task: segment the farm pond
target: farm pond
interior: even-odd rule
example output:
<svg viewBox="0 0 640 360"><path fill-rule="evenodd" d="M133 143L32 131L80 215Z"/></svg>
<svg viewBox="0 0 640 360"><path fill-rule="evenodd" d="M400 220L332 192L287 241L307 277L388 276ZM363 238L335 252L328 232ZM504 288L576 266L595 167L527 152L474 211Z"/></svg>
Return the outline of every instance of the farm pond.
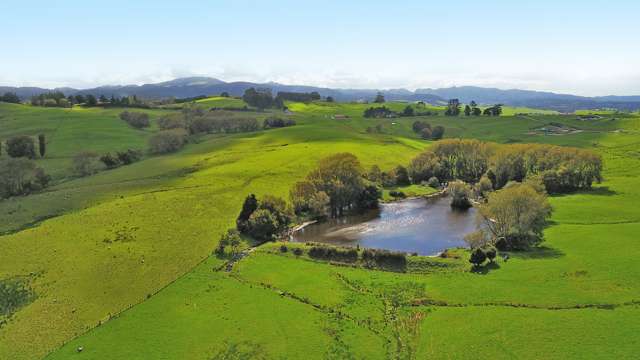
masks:
<svg viewBox="0 0 640 360"><path fill-rule="evenodd" d="M467 246L463 239L465 235L477 229L476 218L476 209L472 208L465 211L453 210L450 206L450 197L445 197L409 199L380 205L379 209L371 210L362 214L343 217L309 225L294 233L291 241L300 242L314 242L345 246L356 246L414 253L422 255L434 255L448 248Z"/></svg>

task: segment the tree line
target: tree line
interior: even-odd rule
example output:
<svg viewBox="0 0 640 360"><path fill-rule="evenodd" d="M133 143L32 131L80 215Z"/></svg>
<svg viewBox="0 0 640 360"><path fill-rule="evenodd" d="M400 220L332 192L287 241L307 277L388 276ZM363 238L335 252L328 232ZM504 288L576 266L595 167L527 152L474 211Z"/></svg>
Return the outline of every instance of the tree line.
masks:
<svg viewBox="0 0 640 360"><path fill-rule="evenodd" d="M49 184L51 178L42 168L37 166L33 160L40 154L40 157L44 157L46 153L46 139L44 133L37 136L38 142L38 151L36 154L36 148L35 141L31 136L21 135L10 138L5 143L7 158L3 157L2 142L0 142L0 198L4 198L21 195L26 195L44 188Z"/></svg>

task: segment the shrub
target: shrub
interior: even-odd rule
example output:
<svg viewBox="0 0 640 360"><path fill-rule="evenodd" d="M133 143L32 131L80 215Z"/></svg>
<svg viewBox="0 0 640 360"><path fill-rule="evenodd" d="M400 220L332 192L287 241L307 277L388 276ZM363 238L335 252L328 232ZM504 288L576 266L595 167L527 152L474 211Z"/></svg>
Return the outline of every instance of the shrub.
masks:
<svg viewBox="0 0 640 360"><path fill-rule="evenodd" d="M10 156L15 158L20 157L26 157L30 159L34 159L36 155L35 148L34 140L30 137L25 135L13 137L6 141L7 153Z"/></svg>
<svg viewBox="0 0 640 360"><path fill-rule="evenodd" d="M5 198L18 195L26 195L34 191L40 190L46 187L50 181L50 177L32 161L25 158L10 158L6 160L0 160L0 198Z"/></svg>
<svg viewBox="0 0 640 360"><path fill-rule="evenodd" d="M461 181L455 181L448 184L447 191L451 198L451 207L456 209L465 210L471 207L472 205L469 199L471 189L469 185Z"/></svg>
<svg viewBox="0 0 640 360"><path fill-rule="evenodd" d="M99 160L105 165L107 169L111 169L116 168L121 165L121 164L117 156L114 156L110 154L112 153L108 153L101 156Z"/></svg>
<svg viewBox="0 0 640 360"><path fill-rule="evenodd" d="M394 173L395 177L395 181L397 185L409 185L410 181L407 169L403 166L399 165L395 168Z"/></svg>
<svg viewBox="0 0 640 360"><path fill-rule="evenodd" d="M309 256L313 258L326 260L330 261L347 262L353 262L357 261L358 257L358 251L352 248L348 249L332 247L332 246L317 245L310 248L309 252Z"/></svg>
<svg viewBox="0 0 640 360"><path fill-rule="evenodd" d="M494 247L492 246L488 246L484 248L484 251L488 260L492 263L493 263L497 255L497 249Z"/></svg>
<svg viewBox="0 0 640 360"><path fill-rule="evenodd" d="M303 250L300 248L294 248L293 251L294 255L299 256L301 256L303 254Z"/></svg>
<svg viewBox="0 0 640 360"><path fill-rule="evenodd" d="M257 209L250 217L247 223L248 230L248 234L258 240L265 241L272 240L277 233L279 228L279 224L275 216L271 211L264 209Z"/></svg>
<svg viewBox="0 0 640 360"><path fill-rule="evenodd" d="M92 175L96 173L100 170L99 158L97 154L93 152L89 151L84 151L75 155L72 159L72 172L77 176L82 177Z"/></svg>
<svg viewBox="0 0 640 360"><path fill-rule="evenodd" d="M128 165L132 163L136 162L140 160L142 156L142 153L138 150L128 149L128 150L121 152L117 152L117 157L120 163L124 165Z"/></svg>
<svg viewBox="0 0 640 360"><path fill-rule="evenodd" d="M440 186L440 182L437 177L433 176L427 181L427 185L433 188L439 188Z"/></svg>
<svg viewBox="0 0 640 360"><path fill-rule="evenodd" d="M401 191L391 190L389 193L389 195L395 198L405 198L406 196L406 194L405 193Z"/></svg>
<svg viewBox="0 0 640 360"><path fill-rule="evenodd" d="M133 112L125 111L120 113L119 117L126 122L131 126L137 129L145 128L150 126L149 117L148 113L138 112Z"/></svg>
<svg viewBox="0 0 640 360"><path fill-rule="evenodd" d="M174 129L172 130L167 130L161 131L154 135L149 139L149 148L151 153L158 154L162 154L167 153L174 152L180 149L184 146L186 142L187 134L185 130L181 129Z"/></svg>
<svg viewBox="0 0 640 360"><path fill-rule="evenodd" d="M186 128L186 125L184 119L178 116L163 116L157 120L158 126L160 129L165 130L184 128Z"/></svg>
<svg viewBox="0 0 640 360"><path fill-rule="evenodd" d="M442 139L443 135L444 135L445 129L443 126L438 125L433 128L431 137L433 140L437 140Z"/></svg>
<svg viewBox="0 0 640 360"><path fill-rule="evenodd" d="M420 131L420 135L423 140L428 140L432 139L433 134L433 130L430 128L425 128Z"/></svg>
<svg viewBox="0 0 640 360"><path fill-rule="evenodd" d="M481 248L475 248L477 249L473 249L470 256L469 261L471 263L476 267L480 266L485 261L487 257L483 249Z"/></svg>
<svg viewBox="0 0 640 360"><path fill-rule="evenodd" d="M280 252L285 253L288 251L288 247L287 246L283 244L283 245L280 246Z"/></svg>

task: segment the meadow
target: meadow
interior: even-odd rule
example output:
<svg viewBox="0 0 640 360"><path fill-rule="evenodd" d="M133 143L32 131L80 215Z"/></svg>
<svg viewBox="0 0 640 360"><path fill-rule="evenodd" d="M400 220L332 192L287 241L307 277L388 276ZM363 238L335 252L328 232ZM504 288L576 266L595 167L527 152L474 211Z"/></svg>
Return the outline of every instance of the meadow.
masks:
<svg viewBox="0 0 640 360"><path fill-rule="evenodd" d="M221 234L233 224L246 194L287 196L291 185L314 167L318 159L337 152L353 152L366 167L376 164L385 171L406 162L433 142L419 139L410 126L418 118L362 119L366 104L288 103L297 126L252 133L204 136L175 154L145 157L143 161L81 179L68 176L68 157L80 150L110 151L143 147L156 127L136 131L118 118L116 109L48 109L0 103L0 139L17 134L47 134L50 144L47 157L37 161L55 176L55 185L39 194L1 201L0 279L25 277L37 297L0 326L0 358L22 359L113 358L221 359L234 354L257 358L476 358L481 355L499 358L632 358L639 339L640 321L640 270L632 254L639 254L640 211L633 206L640 198L636 179L640 172L639 115L603 113L601 119L585 121L574 115L540 114L449 118L431 115L420 119L446 128L445 137L475 138L503 143L536 142L593 148L605 159L605 181L591 191L550 198L555 210L541 249L517 254L482 273L470 273L465 251L456 259L412 258L406 274L347 267L280 252L278 243L261 246L226 271L220 269L226 260L211 255ZM542 135L530 131L553 122L584 130L569 135ZM235 106L238 100L200 99L207 106ZM152 120L171 110L149 110ZM386 106L400 111L406 104L390 103ZM382 133L366 132L379 123ZM337 114L348 115L348 119L332 119ZM514 109L505 114L523 113Z"/></svg>

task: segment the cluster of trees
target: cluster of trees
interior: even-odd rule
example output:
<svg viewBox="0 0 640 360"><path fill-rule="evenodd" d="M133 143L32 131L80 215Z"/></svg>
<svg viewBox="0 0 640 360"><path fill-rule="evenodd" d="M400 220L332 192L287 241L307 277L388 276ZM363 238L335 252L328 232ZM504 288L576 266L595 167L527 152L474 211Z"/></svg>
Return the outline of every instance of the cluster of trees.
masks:
<svg viewBox="0 0 640 360"><path fill-rule="evenodd" d="M133 112L125 111L119 114L120 119L126 122L131 126L137 129L145 128L150 126L149 115L143 112Z"/></svg>
<svg viewBox="0 0 640 360"><path fill-rule="evenodd" d="M520 182L533 177L538 177L549 193L566 192L590 188L594 182L601 181L602 160L599 155L587 150L575 148L541 144L515 144L503 145L482 142L477 140L447 139L439 142L412 160L408 168L411 179L414 183L420 183L434 177L443 182L454 180L461 180L468 183L476 184L484 177L483 184L490 182L493 189L500 189L510 181Z"/></svg>
<svg viewBox="0 0 640 360"><path fill-rule="evenodd" d="M135 95L131 96L116 97L112 95L109 99L104 95L97 96L92 94L83 95L81 94L65 96L61 91L53 91L34 96L31 99L31 104L35 106L56 107L70 107L73 105L81 105L89 107L100 106L140 107L144 108L148 108L149 106L146 102L139 99Z"/></svg>
<svg viewBox="0 0 640 360"><path fill-rule="evenodd" d="M220 255L224 255L226 247L231 247L231 255L234 256L238 254L242 243L241 233L236 229L229 229L221 238L215 251L216 254Z"/></svg>
<svg viewBox="0 0 640 360"><path fill-rule="evenodd" d="M278 92L276 96L281 101L287 101L302 102L307 103L316 100L320 100L321 98L320 94L314 91L309 93L289 92Z"/></svg>
<svg viewBox="0 0 640 360"><path fill-rule="evenodd" d="M470 104L466 105L464 109L464 116L478 116L482 115L489 116L500 116L502 113L502 104L497 104L490 107L485 108L484 110L480 109L475 101L471 101ZM450 99L447 106L445 113L446 116L459 116L461 112L461 102L457 99Z"/></svg>
<svg viewBox="0 0 640 360"><path fill-rule="evenodd" d="M464 238L472 249L485 248L489 246L494 246L501 250L522 250L539 244L543 239L543 230L552 211L543 186L534 180L529 180L523 183L512 182L502 189L488 194L485 202L478 206L478 218L483 225L481 229Z"/></svg>
<svg viewBox="0 0 640 360"><path fill-rule="evenodd" d="M358 159L351 153L339 153L320 160L317 167L307 175L306 179L296 183L290 192L290 197L296 214L305 214L318 218L326 216L337 217L343 215L345 211L357 209L367 209L377 207L380 196L380 191L376 185L369 182L364 178L362 168Z"/></svg>
<svg viewBox="0 0 640 360"><path fill-rule="evenodd" d="M379 92L378 92L373 102L376 103L385 103L385 98L383 94Z"/></svg>
<svg viewBox="0 0 640 360"><path fill-rule="evenodd" d="M383 172L377 165L373 165L368 172L365 174L365 178L372 183L382 187L404 186L410 184L410 180L409 178L407 169L403 166L399 165L387 172Z"/></svg>
<svg viewBox="0 0 640 360"><path fill-rule="evenodd" d="M188 135L187 131L181 128L177 128L173 129L160 131L149 138L149 151L154 154L162 154L174 152L182 148L186 144Z"/></svg>
<svg viewBox="0 0 640 360"><path fill-rule="evenodd" d="M12 92L5 92L4 94L0 96L0 102L14 103L18 104L22 102L21 101L17 94Z"/></svg>
<svg viewBox="0 0 640 360"><path fill-rule="evenodd" d="M343 262L350 262L352 263L357 261L359 256L358 251L353 248L342 248L330 246L320 245L315 245L310 248L308 253L310 257L323 260Z"/></svg>
<svg viewBox="0 0 640 360"><path fill-rule="evenodd" d="M365 109L364 113L364 117L367 118L385 118L395 116L395 112L385 106L380 106L382 107L372 107Z"/></svg>
<svg viewBox="0 0 640 360"><path fill-rule="evenodd" d="M283 199L272 196L265 196L259 201L254 194L250 194L245 200L241 211L236 221L237 230L241 233L246 234L260 241L267 241L272 240L287 230L293 219L293 213L290 208Z"/></svg>
<svg viewBox="0 0 640 360"><path fill-rule="evenodd" d="M270 89L260 89L250 88L245 90L244 94L242 98L246 103L261 110L268 108L274 107L278 107L282 108L282 106L277 106L282 104L281 102L279 105L273 97ZM282 100L280 97L280 103Z"/></svg>
<svg viewBox="0 0 640 360"><path fill-rule="evenodd" d="M291 119L284 119L273 116L266 118L263 122L263 128L265 129L286 127L296 125L295 121Z"/></svg>
<svg viewBox="0 0 640 360"><path fill-rule="evenodd" d="M106 167L108 169L113 169L124 165L128 165L138 161L142 158L142 154L139 150L129 149L128 150L114 153L116 154L107 153L101 156L99 159Z"/></svg>
<svg viewBox="0 0 640 360"><path fill-rule="evenodd" d="M193 118L188 122L188 130L190 134L207 133L228 133L249 132L256 131L261 129L259 122L254 118L228 117L224 116L220 116L220 114L211 113L206 115Z"/></svg>
<svg viewBox="0 0 640 360"><path fill-rule="evenodd" d="M375 249L365 249L360 252L354 248L336 247L318 244L314 244L309 248L308 255L312 258L328 261L351 263L357 262L360 258L365 266L373 268L387 268L401 270L405 268L407 262L406 257L406 253Z"/></svg>
<svg viewBox="0 0 640 360"><path fill-rule="evenodd" d="M58 91L52 91L54 92L49 92L38 95L31 98L31 104L35 106L56 107L68 107L72 105L72 104L65 96L62 92Z"/></svg>
<svg viewBox="0 0 640 360"><path fill-rule="evenodd" d="M37 166L34 161L24 157L0 159L0 198L7 198L13 196L26 195L44 188L50 183L50 176L45 173L43 169Z"/></svg>
<svg viewBox="0 0 640 360"><path fill-rule="evenodd" d="M494 246L490 245L485 245L487 246L473 248L470 255L469 262L473 264L476 268L480 266L488 259L490 263L494 263L495 259L497 255L497 250Z"/></svg>
<svg viewBox="0 0 640 360"><path fill-rule="evenodd" d="M444 136L445 128L442 126L438 125L432 128L430 124L424 121L417 120L412 125L413 131L421 136L422 139L427 140L440 140Z"/></svg>
<svg viewBox="0 0 640 360"><path fill-rule="evenodd" d="M402 270L406 267L407 260L406 259L406 253L400 252L395 252L386 250L370 249L364 249L362 252L362 258L366 265L372 267L376 266L382 268L388 268Z"/></svg>

